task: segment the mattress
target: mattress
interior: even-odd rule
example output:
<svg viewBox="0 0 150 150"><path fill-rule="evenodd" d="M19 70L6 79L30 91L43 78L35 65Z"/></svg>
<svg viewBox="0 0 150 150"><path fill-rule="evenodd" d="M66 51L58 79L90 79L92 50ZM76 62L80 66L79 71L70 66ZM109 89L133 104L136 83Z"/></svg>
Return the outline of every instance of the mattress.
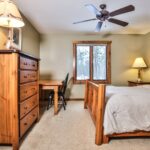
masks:
<svg viewBox="0 0 150 150"><path fill-rule="evenodd" d="M105 109L104 120L104 125L103 123L104 129L104 134L106 135L115 133L119 133L132 132L137 130L150 131L150 85L141 85L143 86L127 87L126 87L106 86L106 93L107 101Z"/></svg>

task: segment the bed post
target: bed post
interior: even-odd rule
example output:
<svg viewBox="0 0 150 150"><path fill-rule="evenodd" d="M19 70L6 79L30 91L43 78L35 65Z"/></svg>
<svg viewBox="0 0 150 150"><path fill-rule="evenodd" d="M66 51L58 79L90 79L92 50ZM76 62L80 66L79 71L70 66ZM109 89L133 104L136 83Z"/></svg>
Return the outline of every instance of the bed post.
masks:
<svg viewBox="0 0 150 150"><path fill-rule="evenodd" d="M109 142L109 138L106 134L105 136L103 131L103 144L107 144Z"/></svg>
<svg viewBox="0 0 150 150"><path fill-rule="evenodd" d="M85 92L84 105L84 109L87 109L87 105L88 95L88 80L86 80Z"/></svg>
<svg viewBox="0 0 150 150"><path fill-rule="evenodd" d="M103 119L104 115L105 99L105 86L104 84L100 84L98 88L98 103L96 117L96 133L95 142L97 145L101 145L102 144L104 139L103 132Z"/></svg>

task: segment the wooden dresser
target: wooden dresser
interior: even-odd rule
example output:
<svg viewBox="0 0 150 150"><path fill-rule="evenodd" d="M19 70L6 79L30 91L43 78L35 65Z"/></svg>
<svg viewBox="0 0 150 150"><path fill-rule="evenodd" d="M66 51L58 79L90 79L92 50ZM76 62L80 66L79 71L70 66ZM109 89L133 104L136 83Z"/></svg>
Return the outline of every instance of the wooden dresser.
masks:
<svg viewBox="0 0 150 150"><path fill-rule="evenodd" d="M38 85L39 73L38 67L39 69L39 59L28 55L22 52L13 50L0 50L0 144L12 144L13 146L13 150L18 150L19 148L19 142L22 137L32 125L37 119L38 121L39 113L39 89Z"/></svg>

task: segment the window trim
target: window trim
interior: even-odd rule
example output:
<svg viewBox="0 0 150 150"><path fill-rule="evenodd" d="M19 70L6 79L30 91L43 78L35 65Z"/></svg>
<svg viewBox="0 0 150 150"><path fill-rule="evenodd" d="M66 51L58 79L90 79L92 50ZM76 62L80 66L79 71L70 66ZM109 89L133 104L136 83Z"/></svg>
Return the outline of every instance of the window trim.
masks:
<svg viewBox="0 0 150 150"><path fill-rule="evenodd" d="M94 44L92 45L97 44L104 44L108 45L106 47L106 56L107 54L106 59L106 80L94 80L93 77L93 54L91 48L92 50L92 46L90 46L90 69L91 67L90 72L90 78L89 80L93 82L98 83L110 84L111 82L111 45L112 41L73 41L73 83L76 84L82 84L86 82L86 80L77 80L76 78L77 73L76 62L77 64L76 57L77 57L76 52L76 48L78 44L88 44L86 45Z"/></svg>

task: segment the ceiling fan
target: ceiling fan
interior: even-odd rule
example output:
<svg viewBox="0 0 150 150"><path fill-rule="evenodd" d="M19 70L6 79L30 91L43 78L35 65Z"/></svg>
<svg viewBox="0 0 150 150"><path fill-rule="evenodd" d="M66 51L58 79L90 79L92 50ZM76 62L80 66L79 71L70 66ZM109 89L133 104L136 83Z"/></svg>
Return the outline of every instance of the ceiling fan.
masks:
<svg viewBox="0 0 150 150"><path fill-rule="evenodd" d="M99 20L99 21L96 26L96 31L99 32L102 26L103 22L107 20L108 21L124 27L128 25L128 22L122 21L114 18L110 18L124 13L130 12L135 10L135 7L133 5L129 5L125 7L119 9L112 12L107 11L106 8L106 4L101 4L99 7L101 8L100 12L93 4L87 4L84 6L88 8L87 9L96 15L96 18L94 18L86 20L75 22L72 24L76 24L86 22L95 20Z"/></svg>

